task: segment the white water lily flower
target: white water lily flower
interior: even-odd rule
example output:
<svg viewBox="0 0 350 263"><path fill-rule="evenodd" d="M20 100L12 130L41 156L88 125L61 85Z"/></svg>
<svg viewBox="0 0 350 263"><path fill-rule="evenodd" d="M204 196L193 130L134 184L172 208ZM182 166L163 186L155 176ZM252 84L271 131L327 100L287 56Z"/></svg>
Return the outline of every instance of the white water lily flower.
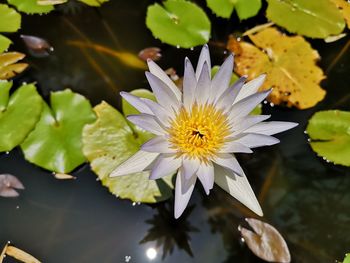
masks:
<svg viewBox="0 0 350 263"><path fill-rule="evenodd" d="M154 138L142 145L139 151L112 172L110 176L120 176L151 169L150 179L157 179L177 172L175 190L175 218L180 217L188 203L198 177L207 195L213 187L214 182L258 215L263 216L262 210L246 177L233 153L252 153L252 148L276 144L280 141L271 135L293 128L298 124L289 122L263 122L271 115L250 115L251 111L269 95L270 91L257 92L264 81L265 74L247 83L245 77L240 78L234 85L229 85L233 69L233 54L228 57L215 76L211 79L211 66L208 46L204 45L195 72L188 58L185 59L185 68L182 93L164 71L152 61L147 61L150 72L146 72L146 76L156 98L157 102L147 99L137 97L125 92L121 92L122 97L139 110L141 114L128 116L128 120L140 127L156 135Z"/></svg>

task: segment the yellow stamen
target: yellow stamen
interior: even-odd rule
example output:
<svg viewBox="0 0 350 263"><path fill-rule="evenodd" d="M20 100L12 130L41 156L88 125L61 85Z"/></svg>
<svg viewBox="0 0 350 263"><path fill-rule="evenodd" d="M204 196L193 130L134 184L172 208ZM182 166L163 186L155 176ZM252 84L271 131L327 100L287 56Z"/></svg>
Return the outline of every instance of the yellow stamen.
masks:
<svg viewBox="0 0 350 263"><path fill-rule="evenodd" d="M224 114L222 110L215 108L212 104L198 105L196 102L192 107L191 111L189 113L183 106L172 121L168 132L170 136L169 140L173 149L177 150L179 156L185 155L189 158L198 158L204 162L208 162L209 158L216 154L226 141L227 138L230 134L230 129L226 114Z"/></svg>

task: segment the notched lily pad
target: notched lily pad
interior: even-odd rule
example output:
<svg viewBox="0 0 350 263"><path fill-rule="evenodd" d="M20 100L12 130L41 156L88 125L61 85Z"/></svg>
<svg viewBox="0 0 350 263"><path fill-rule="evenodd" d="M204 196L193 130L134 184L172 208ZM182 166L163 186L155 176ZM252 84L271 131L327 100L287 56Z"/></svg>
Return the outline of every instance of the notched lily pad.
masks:
<svg viewBox="0 0 350 263"><path fill-rule="evenodd" d="M249 225L253 230L253 231L247 229L243 227L240 227L240 232L250 250L257 256L265 261L272 262L287 263L291 262L291 258L289 250L287 245L285 241L279 232L272 226L266 223L256 219L252 218L246 218L246 220Z"/></svg>
<svg viewBox="0 0 350 263"><path fill-rule="evenodd" d="M173 185L171 181L172 176L165 177L164 179L154 180L149 180L149 172L144 172L132 174L124 176L110 178L109 175L117 166L139 150L140 146L144 141L135 138L135 135L129 126L124 116L106 102L103 102L94 108L97 118L96 122L85 126L83 132L83 151L86 157L89 161L92 169L97 175L104 186L108 187L110 192L119 197L129 199L135 202L140 202L153 203L171 198Z"/></svg>
<svg viewBox="0 0 350 263"><path fill-rule="evenodd" d="M337 7L340 11L343 16L343 17L345 20L348 28L350 29L350 3L346 0L331 0Z"/></svg>
<svg viewBox="0 0 350 263"><path fill-rule="evenodd" d="M168 0L163 2L164 7L156 3L148 7L146 21L146 25L152 32L155 37L168 44L185 48L190 48L198 45L202 45L209 41L211 26L210 21L203 10L195 4L191 2L183 0Z"/></svg>
<svg viewBox="0 0 350 263"><path fill-rule="evenodd" d="M337 35L341 33L345 27L345 23L342 15L332 1L328 0L319 0L315 1L305 0L268 0L268 7L266 12L268 19L280 26L286 28L289 32L304 35L313 38L325 38L331 35Z"/></svg>
<svg viewBox="0 0 350 263"><path fill-rule="evenodd" d="M16 63L21 60L26 56L22 53L16 52L8 52L0 54L0 79L4 80L5 79L9 79L22 72L28 67L28 63Z"/></svg>
<svg viewBox="0 0 350 263"><path fill-rule="evenodd" d="M9 4L10 4L16 7L19 11L29 14L41 14L48 13L54 9L54 6L52 5L42 5L38 4L37 0L7 0Z"/></svg>
<svg viewBox="0 0 350 263"><path fill-rule="evenodd" d="M18 197L19 195L19 193L15 189L22 190L24 189L24 187L20 180L16 177L10 174L0 174L0 196L5 197Z"/></svg>
<svg viewBox="0 0 350 263"><path fill-rule="evenodd" d="M326 111L321 111L316 113L309 121L307 128L307 132L311 140L310 144L312 148L317 154L325 159L334 163L346 166L350 166L350 112L335 110L330 110Z"/></svg>
<svg viewBox="0 0 350 263"><path fill-rule="evenodd" d="M51 100L51 109L45 102L40 119L35 128L21 145L21 147L27 160L45 169L59 173L69 173L84 162L85 158L82 152L82 145L81 138L84 125L95 121L95 116L88 100L82 96L68 89L66 90L51 93L50 102Z"/></svg>
<svg viewBox="0 0 350 263"><path fill-rule="evenodd" d="M228 0L207 0L207 4L210 9L217 15L224 18L230 18L231 15L234 9L236 10L238 16L241 20L249 18L254 16L257 14L261 7L261 0L234 0L236 1Z"/></svg>
<svg viewBox="0 0 350 263"><path fill-rule="evenodd" d="M350 254L346 254L344 259L343 263L350 263Z"/></svg>
<svg viewBox="0 0 350 263"><path fill-rule="evenodd" d="M290 107L294 106L300 109L304 109L312 107L324 98L326 93L320 86L321 80L325 78L322 69L315 64L319 58L318 52L312 48L308 42L301 36L288 36L283 34L273 27L270 27L248 36L255 45L245 42L240 42L242 52L235 57L235 71L240 75L247 75L250 80L264 73L268 74L266 80L260 90L265 90L274 88L268 99L275 104L284 105Z"/></svg>
<svg viewBox="0 0 350 263"><path fill-rule="evenodd" d="M0 81L0 152L9 151L21 143L22 143L29 133L34 128L40 117L42 109L42 99L38 93L35 86L33 84L23 85L19 88L10 96L10 90L12 86L12 82L4 81Z"/></svg>

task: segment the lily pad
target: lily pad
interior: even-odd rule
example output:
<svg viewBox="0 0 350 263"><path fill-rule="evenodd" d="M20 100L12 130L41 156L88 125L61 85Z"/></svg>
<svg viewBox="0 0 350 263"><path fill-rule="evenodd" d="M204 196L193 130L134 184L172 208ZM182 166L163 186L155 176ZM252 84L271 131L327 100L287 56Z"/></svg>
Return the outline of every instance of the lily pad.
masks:
<svg viewBox="0 0 350 263"><path fill-rule="evenodd" d="M207 4L210 9L217 15L224 18L230 18L231 15L234 9L235 9L240 20L246 19L254 16L257 14L261 7L261 0L234 0L236 1L230 0L207 0Z"/></svg>
<svg viewBox="0 0 350 263"><path fill-rule="evenodd" d="M143 172L111 178L109 175L115 168L133 154L138 151L141 145L144 141L139 140L129 126L124 116L106 102L103 102L94 108L97 118L96 122L85 126L83 132L83 151L86 157L89 161L93 170L101 181L104 186L108 187L110 192L119 197L129 199L135 202L140 202L153 203L168 199L172 194L173 183L171 182L172 176L165 177L164 179L152 180L149 179L149 172Z"/></svg>
<svg viewBox="0 0 350 263"><path fill-rule="evenodd" d="M203 10L195 4L191 2L182 0L168 0L163 2L164 7L156 3L148 7L146 21L146 25L152 32L155 37L168 44L185 48L190 48L198 45L202 45L208 42L210 35L211 25L210 21Z"/></svg>
<svg viewBox="0 0 350 263"><path fill-rule="evenodd" d="M320 86L321 80L325 78L322 69L315 64L319 58L318 52L312 48L308 42L301 36L288 36L283 34L273 27L269 27L262 30L255 34L248 35L255 46L247 42L240 42L241 49L241 53L235 57L235 71L240 75L247 75L250 80L264 73L268 74L266 80L260 89L265 90L273 88L272 92L268 99L273 103L290 107L294 106L300 109L304 109L312 107L324 98L326 93Z"/></svg>
<svg viewBox="0 0 350 263"><path fill-rule="evenodd" d="M330 110L328 111L321 111L316 113L309 121L307 128L307 132L311 140L310 144L312 148L317 154L334 163L346 166L350 166L350 112L335 110Z"/></svg>
<svg viewBox="0 0 350 263"><path fill-rule="evenodd" d="M0 32L15 32L20 28L21 22L21 15L14 9L5 4L0 4L0 22L1 20L0 27ZM22 1L25 2L26 0Z"/></svg>
<svg viewBox="0 0 350 263"><path fill-rule="evenodd" d="M331 35L338 35L344 30L345 24L343 17L333 2L329 0L319 0L315 1L305 0L268 0L267 17L276 24L287 29L289 32L304 35L313 38L325 38Z"/></svg>
<svg viewBox="0 0 350 263"><path fill-rule="evenodd" d="M48 13L54 9L54 6L52 5L41 5L37 3L37 0L7 0L9 4L10 4L16 7L19 11L29 14L41 14Z"/></svg>
<svg viewBox="0 0 350 263"><path fill-rule="evenodd" d="M51 110L45 102L40 119L35 128L21 145L21 147L27 160L39 166L51 171L61 173L68 173L84 162L85 158L82 152L82 144L81 140L83 128L85 124L93 122L95 117L90 104L86 98L67 89L67 90L55 92L51 93Z"/></svg>
<svg viewBox="0 0 350 263"><path fill-rule="evenodd" d="M343 16L343 17L345 20L348 28L350 29L350 3L348 1L344 0L331 0L337 7L340 11Z"/></svg>
<svg viewBox="0 0 350 263"><path fill-rule="evenodd" d="M254 231L251 231L243 227L240 227L241 234L250 250L257 256L265 261L272 262L288 263L291 262L291 258L289 250L287 245L281 234L271 225L256 219L252 218L246 218L247 222Z"/></svg>
<svg viewBox="0 0 350 263"><path fill-rule="evenodd" d="M15 63L22 59L26 56L22 53L16 52L7 52L5 53L0 54L0 79L8 79L13 77L17 74L21 73L22 72L28 67L28 63Z"/></svg>
<svg viewBox="0 0 350 263"><path fill-rule="evenodd" d="M346 254L344 259L343 263L350 263L350 254Z"/></svg>
<svg viewBox="0 0 350 263"><path fill-rule="evenodd" d="M9 92L12 86L12 82L0 81L0 152L9 151L21 143L27 136L30 131L34 128L40 117L42 109L42 99L37 92L36 88L33 84L23 85L14 92L10 98Z"/></svg>
<svg viewBox="0 0 350 263"><path fill-rule="evenodd" d="M12 42L11 40L0 34L0 53L2 53L7 50Z"/></svg>
<svg viewBox="0 0 350 263"><path fill-rule="evenodd" d="M108 0L79 0L79 1L84 3L90 6L98 7L102 5L104 3L110 1Z"/></svg>

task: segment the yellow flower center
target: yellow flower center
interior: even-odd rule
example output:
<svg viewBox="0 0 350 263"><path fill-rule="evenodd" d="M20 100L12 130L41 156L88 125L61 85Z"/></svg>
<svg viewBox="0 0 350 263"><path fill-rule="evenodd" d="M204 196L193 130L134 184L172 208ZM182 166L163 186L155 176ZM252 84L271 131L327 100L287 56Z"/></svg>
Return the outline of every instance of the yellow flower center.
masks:
<svg viewBox="0 0 350 263"><path fill-rule="evenodd" d="M189 113L183 106L172 121L168 132L170 136L169 139L173 149L177 150L179 156L184 154L191 158L198 158L204 162L208 162L209 158L216 154L226 141L227 138L230 134L230 128L226 114L224 114L222 110L216 108L211 104L199 105L195 103Z"/></svg>

